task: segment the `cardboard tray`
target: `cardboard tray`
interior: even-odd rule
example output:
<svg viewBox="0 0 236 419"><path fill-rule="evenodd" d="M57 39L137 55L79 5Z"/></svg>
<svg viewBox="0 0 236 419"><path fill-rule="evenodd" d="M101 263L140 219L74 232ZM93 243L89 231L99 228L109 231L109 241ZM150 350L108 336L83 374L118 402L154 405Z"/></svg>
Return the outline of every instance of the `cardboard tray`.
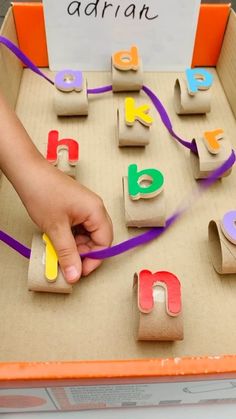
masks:
<svg viewBox="0 0 236 419"><path fill-rule="evenodd" d="M236 335L234 331L236 284L235 275L219 276L214 270L209 258L207 235L208 222L212 219L218 219L226 212L235 207L236 172L234 168L230 176L215 183L187 213L160 238L145 246L104 262L99 270L77 284L70 296L27 292L27 277L28 261L0 242L1 289L0 298L0 388L62 386L94 384L163 382L222 379L236 377ZM0 86L38 148L45 155L48 132L52 129L58 129L61 138L68 136L80 142L80 160L77 178L101 196L113 220L115 244L140 232L136 229L126 229L124 222L122 188L122 176L126 175L129 163L137 163L138 167L158 167L166 176L167 213L171 214L183 197L187 196L195 185L190 166L189 153L171 139L154 110L155 121L152 133L151 144L143 150L118 148L116 136L116 110L126 94L107 94L89 97L89 117L56 118L52 104L53 87L28 69L23 70L21 65L11 53L1 46L0 51ZM214 75L212 110L207 116L179 117L174 113L173 98L174 81L179 74L171 73L145 73L145 84L155 91L169 112L176 132L188 139L202 135L203 131L222 127L235 149L236 107L236 52L234 47L236 40L236 14L231 12L217 68L210 70ZM152 271L169 270L179 277L182 284L184 315L184 341L172 343L136 342L134 337L132 311L132 291L133 273L145 268ZM2 176L0 186L0 228L30 247L33 233L36 229L9 182ZM17 44L13 15L10 9L2 28L2 34ZM110 73L87 73L89 87L110 84ZM75 410L81 408L75 403L71 405L58 402L57 410ZM98 402L87 404L91 407L106 407L106 402L99 406ZM51 74L46 68L44 73Z"/></svg>

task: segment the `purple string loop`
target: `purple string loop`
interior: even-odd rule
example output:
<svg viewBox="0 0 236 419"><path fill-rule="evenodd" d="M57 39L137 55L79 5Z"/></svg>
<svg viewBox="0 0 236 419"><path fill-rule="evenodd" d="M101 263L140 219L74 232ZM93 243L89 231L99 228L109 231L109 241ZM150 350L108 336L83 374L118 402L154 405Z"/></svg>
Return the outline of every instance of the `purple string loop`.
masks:
<svg viewBox="0 0 236 419"><path fill-rule="evenodd" d="M150 90L147 86L143 86L142 89L147 95L151 100L153 104L160 116L163 123L169 132L171 136L175 138L179 143L193 152L193 153L198 154L197 148L195 143L193 141L191 142L188 141L183 139L176 134L173 129L171 121L169 117L165 108L159 99L154 93L154 92Z"/></svg>
<svg viewBox="0 0 236 419"><path fill-rule="evenodd" d="M103 259L112 257L121 254L138 246L143 245L163 234L188 208L188 206L180 210L177 210L168 218L164 227L155 227L130 239L105 249L81 254L81 258ZM194 139L190 142L183 139L174 132L171 121L166 110L158 98L147 86L143 86L142 89L151 100L159 114L163 123L166 127L172 137L178 141L182 145L192 151L193 153L198 154L197 147ZM48 81L49 83L54 84L54 82L43 73L38 68L18 47L5 37L0 36L0 42L12 51L28 68ZM199 183L199 188L203 190L209 187L219 178L232 167L235 162L236 158L234 150L232 150L231 154L227 160L218 168L211 173L208 177ZM4 232L0 230L0 241L2 241L26 258L30 259L31 250ZM86 90L88 94L100 94L112 91L112 85L100 87Z"/></svg>
<svg viewBox="0 0 236 419"><path fill-rule="evenodd" d="M185 213L189 206L187 206L180 210L177 210L168 218L164 227L155 227L150 229L146 232L111 247L98 251L89 252L81 255L82 258L88 257L94 259L104 259L112 257L118 255L141 245L147 244L150 241L160 236L168 229ZM234 150L232 150L231 154L227 160L218 168L211 173L208 178L202 180L199 184L199 188L202 190L209 188L213 183L232 167L235 162L236 158Z"/></svg>

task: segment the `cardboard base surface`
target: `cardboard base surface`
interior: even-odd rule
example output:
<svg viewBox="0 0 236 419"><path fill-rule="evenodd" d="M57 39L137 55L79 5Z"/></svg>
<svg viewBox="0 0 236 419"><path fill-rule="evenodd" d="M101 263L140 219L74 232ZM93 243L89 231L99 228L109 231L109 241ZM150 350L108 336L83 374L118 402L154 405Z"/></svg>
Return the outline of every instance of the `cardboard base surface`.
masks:
<svg viewBox="0 0 236 419"><path fill-rule="evenodd" d="M211 263L208 251L208 224L211 219L220 219L225 212L235 207L236 172L234 168L230 176L216 182L187 213L160 238L145 246L108 260L94 273L74 286L72 295L41 294L27 291L27 277L28 261L0 242L0 308L0 361L34 361L98 359L128 359L230 354L235 353L236 343L234 320L236 316L236 275L221 276L216 273ZM155 167L165 174L165 194L167 202L167 215L171 214L179 203L196 185L191 172L189 153L174 141L169 135L155 110L150 144L145 148L122 149L117 146L116 133L116 113L126 95L109 93L89 96L89 117L58 118L53 111L53 86L28 70L24 70L16 109L18 115L41 152L45 155L49 130L57 129L61 137L69 136L80 142L79 180L101 196L113 220L115 243L128 239L142 230L125 228L122 192L122 177L127 175L128 164L135 163L140 168ZM162 270L173 272L181 281L183 301L185 339L180 342L137 342L134 337L132 313L132 293L133 273L142 269L148 269L154 272ZM221 125L227 136L236 148L235 132L236 123L215 71L211 69L215 79L212 94L212 112L206 116L179 116L175 114L173 99L174 84L178 73L165 74L149 73L144 75L144 83L155 91L169 112L175 131L189 140ZM36 229L9 182L2 176L0 183L0 228L30 247L33 233ZM107 73L86 73L89 88L110 84L111 75Z"/></svg>

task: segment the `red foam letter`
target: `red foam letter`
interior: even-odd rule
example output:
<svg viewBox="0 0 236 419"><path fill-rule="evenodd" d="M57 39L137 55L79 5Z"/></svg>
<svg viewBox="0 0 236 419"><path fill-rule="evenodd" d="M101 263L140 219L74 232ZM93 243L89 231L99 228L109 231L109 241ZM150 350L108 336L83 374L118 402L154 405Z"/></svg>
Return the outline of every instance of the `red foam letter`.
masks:
<svg viewBox="0 0 236 419"><path fill-rule="evenodd" d="M66 148L68 151L68 159L71 164L75 163L78 161L79 157L79 145L76 140L70 139L62 139L60 140L58 139L59 135L58 131L54 130L53 130L49 132L48 137L47 157L46 157L49 162L53 163L57 162L58 156L57 152L58 148Z"/></svg>
<svg viewBox="0 0 236 419"><path fill-rule="evenodd" d="M166 288L167 298L167 311L171 316L175 316L179 314L181 310L181 293L180 282L176 276L169 272L163 271L157 272L153 274L147 270L142 270L139 275L138 282L139 291L138 292L139 298L138 302L140 310L145 313L150 313L152 310L154 305L153 294L153 285L159 283Z"/></svg>

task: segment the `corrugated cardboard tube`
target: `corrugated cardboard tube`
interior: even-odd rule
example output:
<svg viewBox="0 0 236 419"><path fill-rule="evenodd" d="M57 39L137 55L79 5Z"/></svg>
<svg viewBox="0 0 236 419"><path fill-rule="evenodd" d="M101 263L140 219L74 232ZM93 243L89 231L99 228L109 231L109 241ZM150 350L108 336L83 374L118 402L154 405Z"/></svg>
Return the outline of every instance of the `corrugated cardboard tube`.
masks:
<svg viewBox="0 0 236 419"><path fill-rule="evenodd" d="M138 121L136 121L132 126L128 126L125 121L124 109L121 106L117 111L117 130L118 144L120 147L129 146L145 146L149 144L150 140L150 127L146 126Z"/></svg>
<svg viewBox="0 0 236 419"><path fill-rule="evenodd" d="M216 220L211 220L208 227L208 234L210 255L213 265L216 271L220 274L236 274L236 246L227 239L223 233L220 226L220 221Z"/></svg>
<svg viewBox="0 0 236 419"><path fill-rule="evenodd" d="M205 114L210 112L211 108L211 89L198 91L195 95L189 95L187 87L187 82L182 78L178 78L175 83L174 92L174 104L176 113L180 115L193 114Z"/></svg>
<svg viewBox="0 0 236 419"><path fill-rule="evenodd" d="M88 105L87 86L87 82L85 78L83 84L83 88L79 93L78 91L64 92L60 90L55 86L54 91L53 103L55 112L58 116L88 116Z"/></svg>
<svg viewBox="0 0 236 419"><path fill-rule="evenodd" d="M137 283L138 279L138 275L134 274L133 297L133 316L134 322L135 338L139 341L145 340L146 341L172 341L183 340L183 317L182 312L177 316L170 316L166 310L166 297L164 288L158 284L153 287L154 307L150 313L144 313L139 310L138 305L138 287Z"/></svg>
<svg viewBox="0 0 236 419"><path fill-rule="evenodd" d="M140 91L144 83L144 77L141 58L140 61L139 68L136 70L129 70L125 71L119 70L112 65L112 72L111 70L112 76L112 86L113 92L132 91Z"/></svg>

